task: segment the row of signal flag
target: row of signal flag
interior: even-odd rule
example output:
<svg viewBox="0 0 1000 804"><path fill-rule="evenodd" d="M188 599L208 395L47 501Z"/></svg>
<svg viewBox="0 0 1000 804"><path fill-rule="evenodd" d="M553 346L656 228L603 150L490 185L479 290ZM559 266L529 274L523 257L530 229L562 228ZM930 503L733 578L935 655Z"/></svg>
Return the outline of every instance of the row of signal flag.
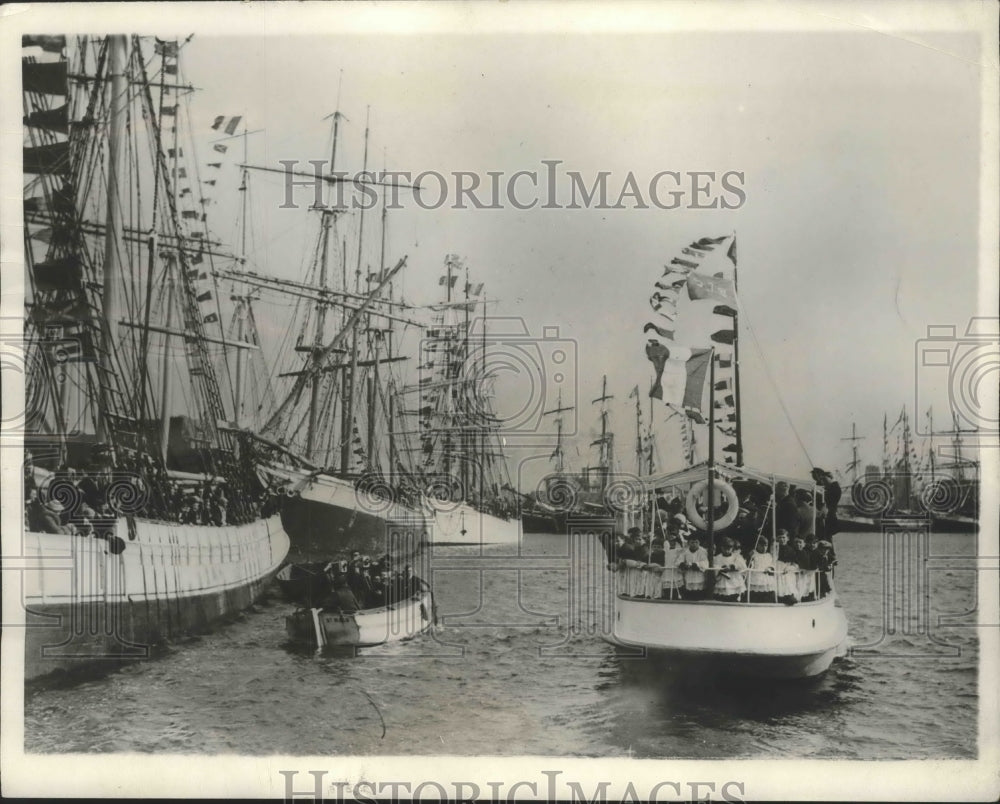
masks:
<svg viewBox="0 0 1000 804"><path fill-rule="evenodd" d="M644 325L643 333L646 337L645 353L653 365L655 376L648 395L684 412L695 422L704 424L707 419L702 402L709 371L709 360L714 348L715 364L714 402L716 426L724 463L736 463L736 404L734 352L737 305L734 281L721 272L707 273L701 269L709 256L730 241L726 253L735 270L737 256L735 235L712 238L703 238L690 244L665 266L662 276L655 283L649 302L655 318ZM684 324L678 303L684 290L690 303L712 304L713 331L710 337L713 347L679 345L676 340L679 330L683 336ZM663 388L663 373L668 364L683 368L685 379L683 387Z"/></svg>
<svg viewBox="0 0 1000 804"><path fill-rule="evenodd" d="M167 41L155 39L154 52L161 57L164 75L178 75L177 61L179 54L180 46L177 41ZM198 206L181 210L181 216L183 220L205 223L207 219L206 207L212 203L212 199L201 192L198 199ZM242 119L241 116L216 115L211 126L212 130L224 132L228 136L234 135ZM188 278L193 282L209 284L211 279L208 273L197 268L188 271ZM197 301L202 304L207 304L213 300L212 286L195 288ZM176 117L177 111L176 98L173 105L161 105L161 116ZM219 321L218 313L210 310L202 313L203 323L215 323ZM179 189L179 196L183 199L194 199L191 187L186 184ZM183 148L169 148L167 155L171 158L184 158ZM214 152L224 155L227 151L227 146L222 143L214 143L213 147ZM206 164L208 170L219 170L222 166L222 161L213 161ZM186 167L177 167L177 179L188 179ZM201 179L202 184L209 188L217 185L217 178ZM204 260L200 253L192 256L191 263L196 266ZM176 120L170 130L172 134L176 131Z"/></svg>

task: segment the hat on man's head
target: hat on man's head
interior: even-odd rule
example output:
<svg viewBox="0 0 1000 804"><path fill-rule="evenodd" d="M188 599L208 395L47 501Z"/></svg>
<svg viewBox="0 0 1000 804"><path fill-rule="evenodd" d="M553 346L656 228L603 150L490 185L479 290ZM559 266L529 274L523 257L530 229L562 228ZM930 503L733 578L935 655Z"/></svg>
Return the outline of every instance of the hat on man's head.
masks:
<svg viewBox="0 0 1000 804"><path fill-rule="evenodd" d="M54 512L59 513L63 512L65 509L65 507L58 499L52 498L46 504L47 507Z"/></svg>

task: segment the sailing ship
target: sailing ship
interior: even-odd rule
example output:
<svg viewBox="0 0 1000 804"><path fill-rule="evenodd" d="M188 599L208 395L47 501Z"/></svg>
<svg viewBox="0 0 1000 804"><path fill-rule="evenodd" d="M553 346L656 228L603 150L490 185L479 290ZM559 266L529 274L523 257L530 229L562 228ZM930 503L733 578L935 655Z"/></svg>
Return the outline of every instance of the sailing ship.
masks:
<svg viewBox="0 0 1000 804"><path fill-rule="evenodd" d="M489 365L486 300L479 299L484 285L471 285L468 269L456 255L447 255L440 283L445 289L445 302L432 306L433 320L421 344L418 383L403 390L419 399L419 409L408 411L420 422L419 437L419 472L425 508L430 513L430 541L434 544L517 544L520 539L516 494L511 484L500 432L502 423L493 407ZM459 299L453 289L464 274L464 289ZM482 303L483 315L477 318L472 315Z"/></svg>
<svg viewBox="0 0 1000 804"><path fill-rule="evenodd" d="M522 518L527 513L528 518L524 527L525 532L552 533L565 533L569 523L582 524L613 521L618 513L609 497L614 495L611 486L615 476L615 435L610 426L610 414L607 403L615 397L608 393L607 375L602 376L601 394L590 403L600 405L598 416L599 433L589 446L598 453L596 463L575 472L567 471L563 443L563 423L561 414L574 408L563 406L560 392L555 409L544 411L544 415L556 415L556 445L551 457L553 471L543 477L536 492L522 506ZM648 448L643 442L643 453Z"/></svg>
<svg viewBox="0 0 1000 804"><path fill-rule="evenodd" d="M657 372L649 397L680 406L696 423L707 425L708 459L693 466L643 477L637 484L652 519L662 518L660 498L666 500L666 510L682 506L707 549L702 554L695 543L688 546L703 567L694 576L704 579L705 590L696 590L701 581L662 596L660 574L647 562L612 563L616 591L607 640L619 646L644 649L684 671L712 669L725 673L773 678L811 677L824 672L846 649L847 621L828 572L796 573L794 578L774 577L777 560L775 507L779 482L810 492L815 532L816 502L823 492L813 481L783 476L749 467L743 462L739 371L735 236L696 240L667 266L650 301L658 319L646 325L646 354ZM743 505L764 505L767 512L749 535L755 547L768 543L771 592L766 591L768 572L758 576L726 558L727 544L717 556L714 547L737 527ZM794 603L779 593L779 586L792 582L809 591ZM674 342L677 336L710 343L704 348L683 347ZM707 380L708 416L702 412ZM714 585L725 594L710 596Z"/></svg>
<svg viewBox="0 0 1000 804"><path fill-rule="evenodd" d="M410 561L426 541L428 524L414 476L408 469L407 438L399 433L397 401L401 380L393 371L400 361L394 324L420 324L402 314L407 306L393 297L393 280L406 264L405 256L389 269L385 261L386 206L383 193L381 237L375 255L365 234L365 207L361 208L353 234L353 252L341 225L346 209L325 204L311 209L320 219L311 261L302 282L246 273L230 278L295 299L295 312L289 330L298 334L275 358L287 370L278 376L285 385L274 408L259 420L256 432L273 449L263 469L284 485L290 498L283 508L283 523L291 539L294 560L345 558L355 551L377 557L389 552L399 563ZM333 113L330 175L335 171L341 115L339 111ZM368 170L368 131L366 126L364 170Z"/></svg>
<svg viewBox="0 0 1000 804"><path fill-rule="evenodd" d="M888 414L883 416L881 466L870 465L861 476L858 456L856 428L852 423L852 437L845 439L852 442L852 460L847 468L851 476L851 498L844 517L846 530L880 532L886 524L926 520L933 531L942 532L974 532L978 527L978 463L963 456L963 432L954 413L949 455L942 462L938 458L932 408L927 411L927 429L922 457L917 455L908 413L904 405L894 425L888 426ZM890 450L890 438L897 433L897 444L894 452Z"/></svg>
<svg viewBox="0 0 1000 804"><path fill-rule="evenodd" d="M550 458L554 468L553 472L544 476L535 493L529 494L522 494L520 512L523 532L537 534L560 533L566 532L567 511L572 507L577 491L576 486L569 484L566 474L565 459L563 443L563 429L564 421L561 414L574 410L574 406L564 406L561 389L555 407L542 413L546 416L555 416L554 422L556 429L556 443Z"/></svg>
<svg viewBox="0 0 1000 804"><path fill-rule="evenodd" d="M218 365L255 344L228 339L218 327L217 301L204 268L231 257L209 233L201 182L180 138L189 86L180 83L183 41L121 35L104 37L24 36L23 45L25 264L25 349L31 368L26 377L25 465L26 531L24 535L25 679L148 657L155 644L209 627L249 606L265 589L289 549L275 497L258 475L256 445L235 423L228 379Z"/></svg>

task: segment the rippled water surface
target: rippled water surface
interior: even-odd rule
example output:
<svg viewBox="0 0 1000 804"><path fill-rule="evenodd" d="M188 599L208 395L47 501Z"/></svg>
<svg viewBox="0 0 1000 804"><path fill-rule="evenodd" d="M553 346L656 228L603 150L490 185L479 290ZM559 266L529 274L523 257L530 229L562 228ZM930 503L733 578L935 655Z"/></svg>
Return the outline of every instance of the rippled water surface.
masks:
<svg viewBox="0 0 1000 804"><path fill-rule="evenodd" d="M896 758L975 757L977 727L977 645L974 619L976 575L961 557L974 554L973 535L932 536L928 575L909 579L914 600L927 593L929 612L888 610L886 590L898 585L880 536L850 533L837 535L837 584L848 614L851 639L857 650L819 679L805 682L694 679L672 676L650 661L622 658L592 628L593 610L580 617L567 602L580 597L580 572L570 570L566 537L528 535L519 558L499 548L438 548L429 558L441 626L435 634L354 654L316 656L287 644L283 619L293 608L274 594L220 631L168 647L159 658L71 686L28 689L25 704L25 749L30 752L164 752L315 755L357 754L558 755L562 756Z"/></svg>

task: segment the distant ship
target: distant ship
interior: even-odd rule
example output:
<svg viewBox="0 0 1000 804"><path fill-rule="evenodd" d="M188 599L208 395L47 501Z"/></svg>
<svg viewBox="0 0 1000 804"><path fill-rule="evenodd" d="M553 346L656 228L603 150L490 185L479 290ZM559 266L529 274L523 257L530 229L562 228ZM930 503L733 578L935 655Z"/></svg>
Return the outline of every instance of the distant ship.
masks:
<svg viewBox="0 0 1000 804"><path fill-rule="evenodd" d="M263 471L281 483L289 496L281 515L291 541L291 558L296 561L345 558L355 551L374 557L390 552L401 564L413 559L427 542L429 522L416 476L409 469L408 439L401 434L397 397L400 381L393 368L407 357L399 355L393 324L405 320L402 303L393 296L393 281L407 263L404 257L388 268L385 261L385 200L383 195L381 237L365 237L365 209L360 209L356 236L349 241L340 231L339 219L344 210L331 204L312 208L319 222L310 262L302 281L292 281L243 270L226 277L264 293L281 295L294 304L295 312L285 340L277 359L283 370L277 376L277 401L249 425L269 449ZM330 173L335 171L341 114L333 113ZM367 169L367 128L364 160Z"/></svg>
<svg viewBox="0 0 1000 804"><path fill-rule="evenodd" d="M963 433L954 414L949 456L942 462L938 457L931 409L927 413L928 428L923 458L919 458L914 448L908 413L904 405L895 424L890 428L887 415L883 417L883 449L881 466L869 465L861 476L857 444L861 440L852 424L852 437L845 439L853 442L852 459L847 468L852 478L850 499L842 504L840 515L842 530L880 532L886 523L926 520L934 532L975 532L978 528L979 484L979 463L963 456ZM889 448L890 436L898 430L899 445L894 455Z"/></svg>
<svg viewBox="0 0 1000 804"><path fill-rule="evenodd" d="M417 453L414 470L421 482L425 508L430 517L428 532L432 544L478 545L519 543L521 533L515 493L511 486L500 429L502 424L493 408L488 367L488 338L485 300L478 300L484 286L471 284L468 269L457 256L449 255L445 261L445 272L439 283L445 287L445 301L432 307L434 322L427 330L422 344L419 383L404 390L419 400L419 409L408 411L419 423ZM465 275L462 293L454 293L455 284ZM483 315L474 319L473 314L481 302Z"/></svg>
<svg viewBox="0 0 1000 804"><path fill-rule="evenodd" d="M553 471L543 477L535 493L525 497L521 505L525 532L540 533L565 533L569 524L585 525L589 522L613 522L619 513L609 503L607 497L614 472L615 434L610 428L607 402L613 398L607 391L607 375L602 378L601 395L591 402L600 405L599 418L599 435L589 445L597 448L597 463L576 472L567 471L563 443L563 421L560 414L574 409L563 406L561 393L558 398L556 407L544 414L556 416L556 446L550 458L553 464Z"/></svg>
<svg viewBox="0 0 1000 804"><path fill-rule="evenodd" d="M183 159L180 97L192 90L177 80L183 42L116 34L104 37L24 36L23 41L25 263L26 267L25 350L29 358L25 443L31 454L25 465L26 527L22 545L28 568L22 572L25 613L25 679L33 679L60 670L109 669L126 660L146 658L159 642L208 629L251 604L263 591L286 555L289 543L277 511L280 501L258 477L256 443L235 425L231 398L224 393L216 358L254 348L249 342L227 338L218 326L204 272L205 260L225 259L223 245L211 240L193 165Z"/></svg>

